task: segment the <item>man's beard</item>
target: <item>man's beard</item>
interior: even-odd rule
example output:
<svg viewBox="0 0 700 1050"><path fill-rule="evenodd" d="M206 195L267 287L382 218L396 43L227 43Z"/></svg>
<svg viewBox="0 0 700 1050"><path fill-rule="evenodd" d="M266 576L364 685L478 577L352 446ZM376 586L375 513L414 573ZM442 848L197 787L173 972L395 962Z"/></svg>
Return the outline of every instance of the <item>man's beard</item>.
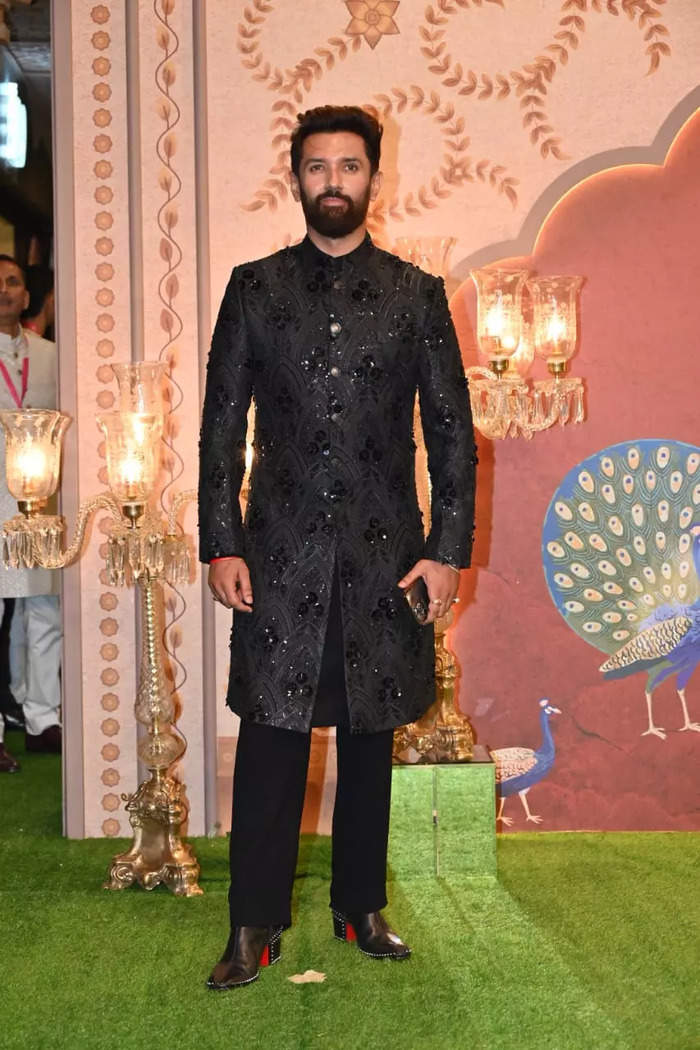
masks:
<svg viewBox="0 0 700 1050"><path fill-rule="evenodd" d="M306 196L302 187L299 187L301 205L307 224L320 235L334 239L345 237L352 233L365 222L370 202L371 188L368 184L366 192L360 200L356 201L341 192L330 189L312 199ZM336 198L345 202L346 207L322 205L325 198Z"/></svg>

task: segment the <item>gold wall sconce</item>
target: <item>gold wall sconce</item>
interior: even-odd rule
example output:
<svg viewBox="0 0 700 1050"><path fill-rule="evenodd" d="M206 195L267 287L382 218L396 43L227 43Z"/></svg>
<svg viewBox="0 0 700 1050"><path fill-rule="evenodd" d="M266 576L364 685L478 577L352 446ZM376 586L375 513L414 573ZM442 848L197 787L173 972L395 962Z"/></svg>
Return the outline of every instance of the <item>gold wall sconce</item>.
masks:
<svg viewBox="0 0 700 1050"><path fill-rule="evenodd" d="M528 439L555 424L580 423L584 418L583 384L580 378L567 375L569 360L576 350L578 339L578 294L584 278L577 276L531 276L528 271L510 271L498 269L478 269L470 272L477 290L477 339L481 355L488 361L488 366L478 365L467 369L474 424L483 435L491 439L522 436ZM545 359L551 378L530 382L525 378L536 353Z"/></svg>

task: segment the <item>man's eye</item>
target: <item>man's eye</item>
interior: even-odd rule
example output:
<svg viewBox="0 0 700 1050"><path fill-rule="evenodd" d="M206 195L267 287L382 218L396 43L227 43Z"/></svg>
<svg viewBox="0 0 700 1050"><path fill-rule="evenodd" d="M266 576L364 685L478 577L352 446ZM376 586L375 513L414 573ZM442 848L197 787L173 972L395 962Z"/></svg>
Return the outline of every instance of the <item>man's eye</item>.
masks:
<svg viewBox="0 0 700 1050"><path fill-rule="evenodd" d="M351 171L352 172L356 172L358 169L358 165L355 163L348 163L346 166L347 170Z"/></svg>

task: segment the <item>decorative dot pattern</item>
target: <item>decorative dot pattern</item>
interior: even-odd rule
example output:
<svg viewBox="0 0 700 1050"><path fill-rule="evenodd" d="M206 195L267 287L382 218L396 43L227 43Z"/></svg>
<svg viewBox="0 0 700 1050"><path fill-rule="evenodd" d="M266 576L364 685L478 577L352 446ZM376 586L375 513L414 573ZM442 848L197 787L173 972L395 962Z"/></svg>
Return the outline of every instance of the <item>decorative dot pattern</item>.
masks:
<svg viewBox="0 0 700 1050"><path fill-rule="evenodd" d="M110 13L108 8L103 4L93 7L91 14L92 20L96 23L101 25L106 23L110 17Z"/></svg>
<svg viewBox="0 0 700 1050"><path fill-rule="evenodd" d="M112 340L108 339L100 339L96 345L96 348L98 355L104 358L113 356L115 348Z"/></svg>
<svg viewBox="0 0 700 1050"><path fill-rule="evenodd" d="M115 248L113 237L108 235L114 225L114 189L110 182L115 170L110 155L114 144L112 136L105 131L113 124L113 114L110 106L112 87L109 81L112 68L109 52L111 41L109 26L111 12L109 3L98 3L90 9L90 18L95 27L90 39L94 53L92 67L96 80L91 89L96 106L92 113L92 120L97 132L92 141L95 157L93 170L95 178L93 196L98 207L94 214L94 224L96 232L94 273L97 283L94 290L95 312L95 348L97 356L103 359L112 358L116 346L109 336L115 328L116 322L112 309L115 303L115 290L107 285L116 276L112 258ZM99 622L99 631L105 640L100 647L100 657L104 663L99 677L106 690L100 699L102 709L112 715L120 708L120 696L113 690L119 681L119 672L111 663L117 659L120 647L106 639L118 635L119 623L109 615ZM113 407L115 399L113 391L114 379L111 367L105 363L96 369L97 380L103 387L96 395L96 406L103 411ZM113 787L120 781L120 775L114 764L120 756L120 747L112 742L103 744L100 756L108 766L101 775L104 786ZM117 717L107 717L100 726L103 737L115 738L122 727ZM99 608L109 613L118 607L118 599L110 589L99 595ZM102 808L115 813L120 807L119 796L110 792L102 797ZM117 836L121 830L121 821L111 818L103 822L102 829L106 836ZM106 471L103 465L98 472L99 483L106 485ZM100 584L108 585L108 575L104 569L100 574ZM100 518L98 528L105 535L106 518ZM100 545L100 558L106 554L106 543ZM104 460L104 445L102 441L100 457Z"/></svg>

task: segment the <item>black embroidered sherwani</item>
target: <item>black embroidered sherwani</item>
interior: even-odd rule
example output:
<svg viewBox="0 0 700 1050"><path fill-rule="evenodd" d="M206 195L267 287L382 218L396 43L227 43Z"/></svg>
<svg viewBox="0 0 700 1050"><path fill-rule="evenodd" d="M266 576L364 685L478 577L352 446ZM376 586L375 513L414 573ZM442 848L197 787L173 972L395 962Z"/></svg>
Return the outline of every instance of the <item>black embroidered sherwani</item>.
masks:
<svg viewBox="0 0 700 1050"><path fill-rule="evenodd" d="M319 251L310 240L234 269L219 312L209 359L201 438L199 516L201 561L232 555L244 557L250 570L254 597L254 613L234 614L228 704L245 719L298 731L309 730L323 652L334 569L339 573L347 699L352 732L380 732L417 719L435 699L433 628L418 626L396 582L423 556L464 568L470 564L474 509L475 454L468 390L442 281L375 247L368 236L356 250L336 258ZM418 389L432 488L430 535L425 539L417 501L414 473L413 409ZM255 403L254 459L245 523L240 518L239 493L244 471L246 419L251 397Z"/></svg>

